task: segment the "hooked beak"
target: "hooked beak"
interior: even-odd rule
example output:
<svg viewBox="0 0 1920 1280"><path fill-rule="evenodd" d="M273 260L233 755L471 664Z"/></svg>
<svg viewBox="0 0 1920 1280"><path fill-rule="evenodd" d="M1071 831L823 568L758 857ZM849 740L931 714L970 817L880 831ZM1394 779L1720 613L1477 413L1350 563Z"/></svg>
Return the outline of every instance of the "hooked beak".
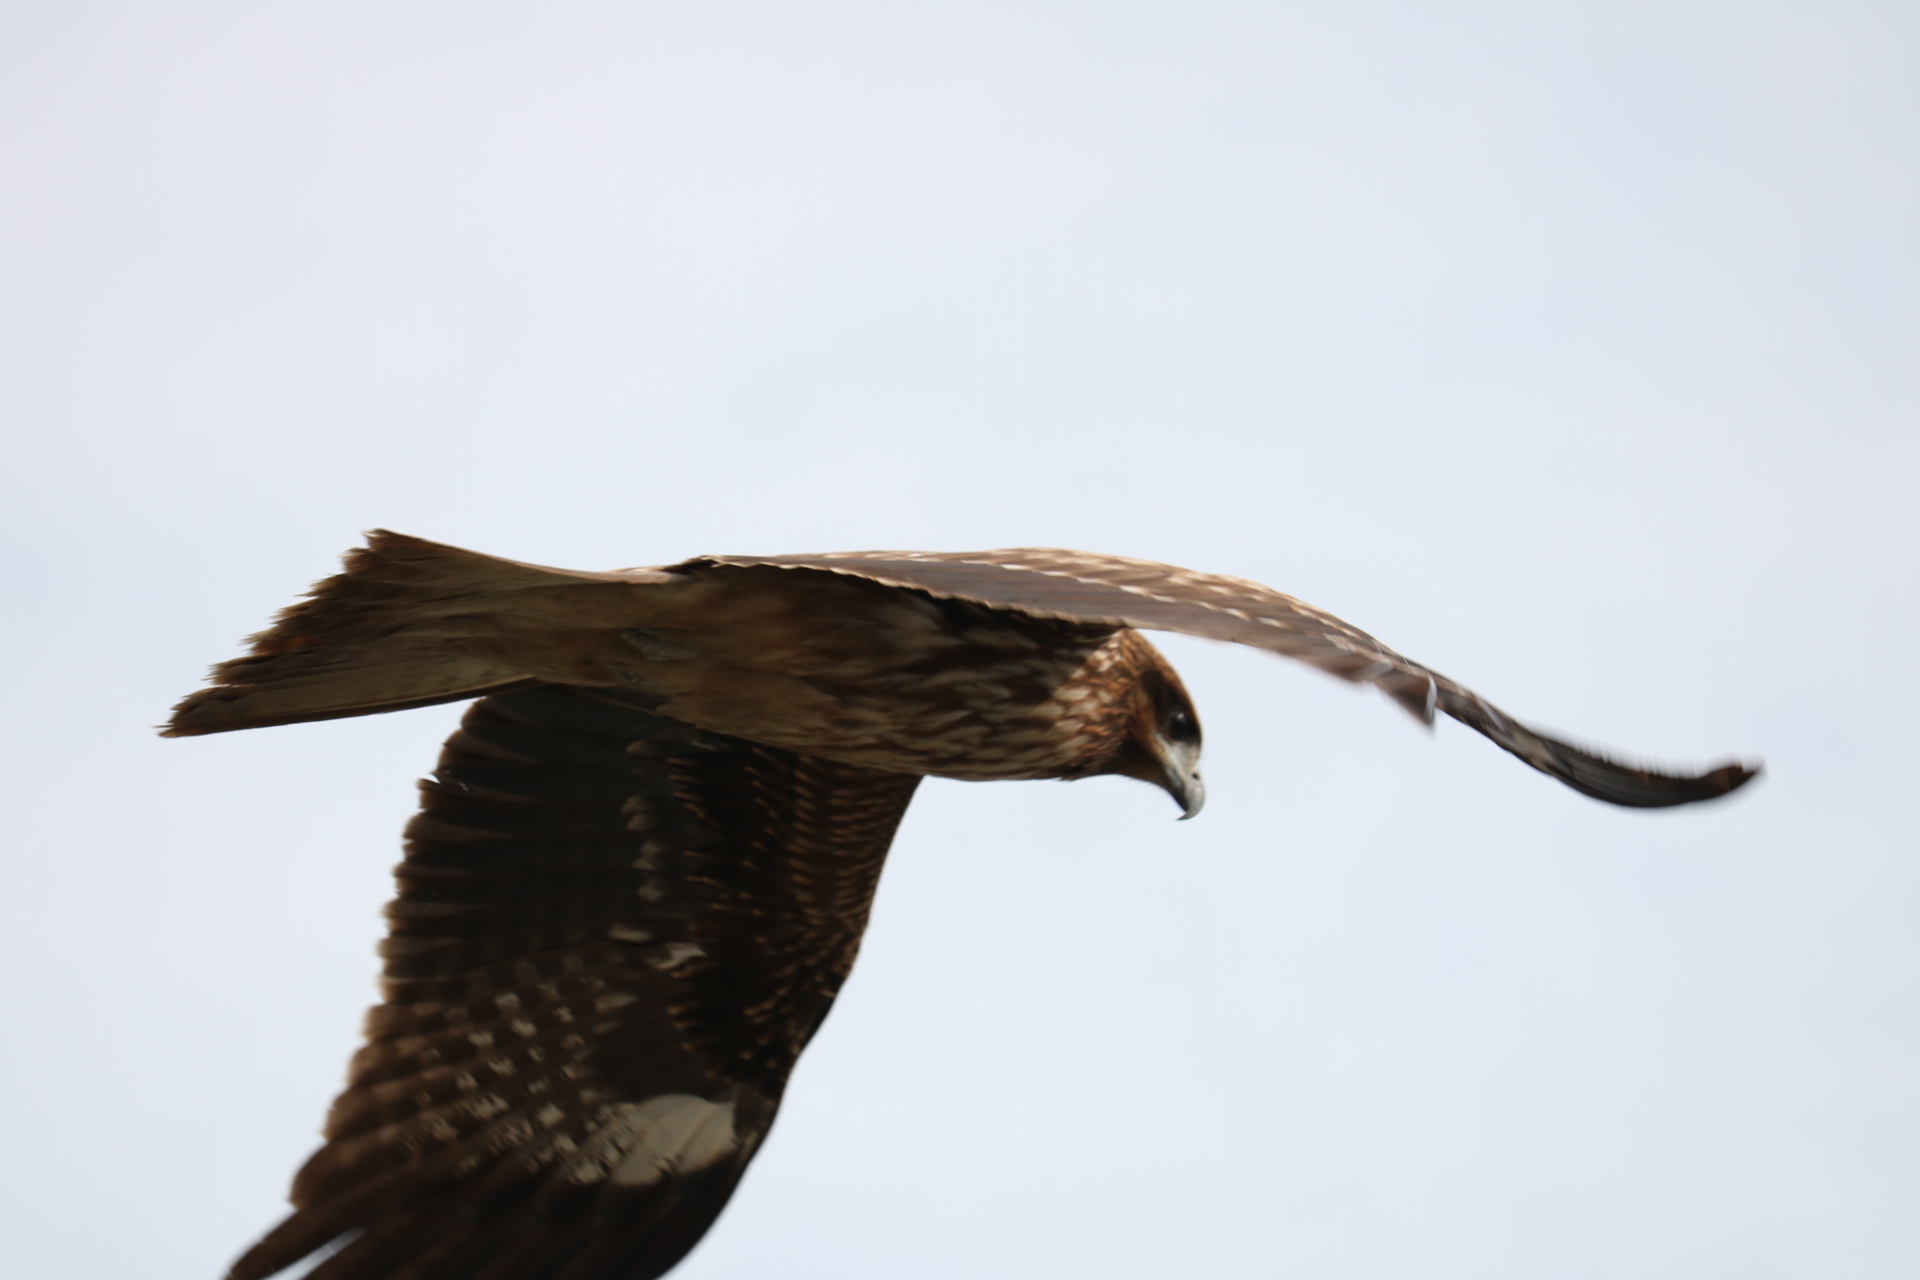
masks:
<svg viewBox="0 0 1920 1280"><path fill-rule="evenodd" d="M1200 750L1198 742L1170 743L1155 734L1157 752L1164 776L1161 785L1184 809L1180 820L1188 819L1200 813L1205 801L1205 788L1198 769Z"/></svg>

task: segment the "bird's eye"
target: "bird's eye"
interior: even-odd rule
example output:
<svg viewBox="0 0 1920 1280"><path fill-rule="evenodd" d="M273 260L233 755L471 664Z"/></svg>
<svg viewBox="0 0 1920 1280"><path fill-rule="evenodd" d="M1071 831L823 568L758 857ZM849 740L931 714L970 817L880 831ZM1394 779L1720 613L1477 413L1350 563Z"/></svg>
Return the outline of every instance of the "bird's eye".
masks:
<svg viewBox="0 0 1920 1280"><path fill-rule="evenodd" d="M1168 715L1165 724L1166 735L1170 738L1181 739L1194 737L1198 729L1194 718L1185 709L1176 709Z"/></svg>

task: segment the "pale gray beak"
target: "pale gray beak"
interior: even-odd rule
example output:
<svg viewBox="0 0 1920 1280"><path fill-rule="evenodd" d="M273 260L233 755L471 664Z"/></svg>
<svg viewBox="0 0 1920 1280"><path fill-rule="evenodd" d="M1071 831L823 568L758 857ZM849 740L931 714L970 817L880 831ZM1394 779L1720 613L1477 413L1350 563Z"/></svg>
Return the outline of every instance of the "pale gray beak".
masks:
<svg viewBox="0 0 1920 1280"><path fill-rule="evenodd" d="M1183 808L1182 821L1198 814L1204 805L1206 796L1205 788L1198 769L1200 752L1198 743L1171 744L1155 736L1165 777L1164 787Z"/></svg>

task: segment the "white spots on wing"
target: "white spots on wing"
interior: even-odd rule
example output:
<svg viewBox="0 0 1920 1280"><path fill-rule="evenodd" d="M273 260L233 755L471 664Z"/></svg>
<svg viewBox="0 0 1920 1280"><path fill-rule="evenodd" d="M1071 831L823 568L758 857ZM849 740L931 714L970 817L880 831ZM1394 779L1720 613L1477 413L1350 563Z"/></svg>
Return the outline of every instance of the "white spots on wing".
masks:
<svg viewBox="0 0 1920 1280"><path fill-rule="evenodd" d="M704 957L707 953L699 944L678 942L668 944L658 949L659 955L649 957L648 963L657 970L670 971L693 959Z"/></svg>
<svg viewBox="0 0 1920 1280"><path fill-rule="evenodd" d="M885 621L908 651L945 655L944 643L1015 660L909 663L892 673L875 673L865 658L844 670L815 653L803 677L837 687L858 681L867 698L837 700L769 725L732 729L754 740L892 771L978 779L1075 775L1112 735L1093 666L1081 672L1097 645L1062 644L1012 628L1033 649L994 640L995 624L977 621L929 636L888 614ZM1142 628L1184 631L1251 645L1304 662L1346 681L1378 683L1417 714L1416 698L1394 682L1429 674L1363 632L1292 597L1241 578L1199 573L1149 561L1046 548L1014 548L962 553L878 551L783 557L711 557L712 564L787 569L816 569L909 589L900 605L927 612L933 599L969 600L1004 613ZM1043 691L1046 700L1009 706L1004 694L1009 689Z"/></svg>
<svg viewBox="0 0 1920 1280"><path fill-rule="evenodd" d="M639 1102L615 1105L603 1126L588 1140L566 1171L571 1180L584 1184L610 1179L615 1186L646 1187L670 1175L694 1172L711 1166L739 1151L740 1142L734 1128L735 1108L732 1102L718 1103L690 1094L667 1094Z"/></svg>
<svg viewBox="0 0 1920 1280"><path fill-rule="evenodd" d="M477 1031L470 1033L467 1037L469 1043L481 1050L493 1048L495 1042L493 1034L489 1031Z"/></svg>
<svg viewBox="0 0 1920 1280"><path fill-rule="evenodd" d="M534 1022L526 1018L515 1018L508 1024L511 1030L523 1037L530 1037L537 1034L538 1028Z"/></svg>
<svg viewBox="0 0 1920 1280"><path fill-rule="evenodd" d="M467 1109L474 1117L483 1121L488 1120L508 1110L509 1105L505 1099L495 1094L488 1094L468 1100Z"/></svg>
<svg viewBox="0 0 1920 1280"><path fill-rule="evenodd" d="M614 941L635 944L643 944L653 941L653 935L648 931L629 924L617 923L608 929L607 936Z"/></svg>
<svg viewBox="0 0 1920 1280"><path fill-rule="evenodd" d="M550 1129L557 1125L565 1119L565 1111L558 1106L548 1102L535 1112L534 1119L543 1126Z"/></svg>
<svg viewBox="0 0 1920 1280"><path fill-rule="evenodd" d="M1298 642L1281 647L1237 632L1219 637L1261 644L1348 680L1357 678L1341 668L1348 654L1390 664L1388 669L1422 675L1427 673L1360 630L1308 604L1250 580L1225 575L1207 574L1146 560L1048 548L1014 548L973 553L857 552L750 562L803 567L826 561L862 561L866 564L842 572L972 599L970 592L942 592L908 574L892 580L884 571L887 564L957 565L993 570L1013 576L1028 575L1105 588L1166 606L1204 611L1300 637ZM1062 613L1034 604L1005 603L998 606L1042 616L1081 616L1078 612ZM1171 620L1136 618L1131 625L1160 626Z"/></svg>

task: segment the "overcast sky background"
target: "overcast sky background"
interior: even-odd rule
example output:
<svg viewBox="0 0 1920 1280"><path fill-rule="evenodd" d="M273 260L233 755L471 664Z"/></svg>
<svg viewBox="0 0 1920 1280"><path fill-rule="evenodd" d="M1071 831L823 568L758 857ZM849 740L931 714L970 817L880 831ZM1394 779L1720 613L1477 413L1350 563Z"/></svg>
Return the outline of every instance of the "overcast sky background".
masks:
<svg viewBox="0 0 1920 1280"><path fill-rule="evenodd" d="M1891 1280L1920 1273L1915 621L1920 389L1920 9L1908 3L907 3L14 3L0 7L0 269L7 625L6 1131L0 1174L0 1269L11 1275L209 1279L275 1218L353 1048L400 826L457 708L171 743L150 732L170 704L374 525L564 567L611 568L712 553L1059 544L1251 576L1332 610L1540 725L1657 761L1766 757L1770 775L1733 801L1665 814L1613 810L1556 786L1450 722L1429 738L1384 700L1254 652L1169 638L1207 723L1210 807L1192 824L1137 783L927 785L900 834L858 972L796 1077L776 1134L715 1231L674 1279L1287 1276L1316 1280Z"/></svg>

